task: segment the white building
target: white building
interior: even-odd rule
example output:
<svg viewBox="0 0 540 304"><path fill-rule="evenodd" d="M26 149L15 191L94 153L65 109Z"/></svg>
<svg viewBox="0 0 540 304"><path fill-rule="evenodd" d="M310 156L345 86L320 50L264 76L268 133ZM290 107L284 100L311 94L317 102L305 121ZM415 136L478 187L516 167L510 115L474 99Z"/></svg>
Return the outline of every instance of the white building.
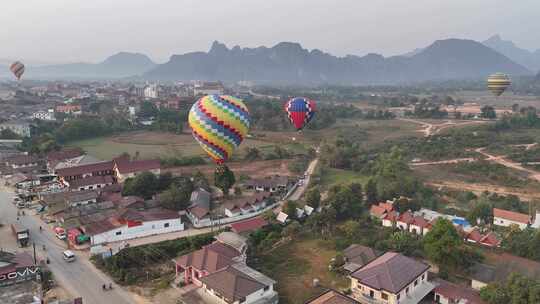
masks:
<svg viewBox="0 0 540 304"><path fill-rule="evenodd" d="M224 88L221 82L208 82L204 83L195 85L194 90L194 95L196 96L211 95L223 95L224 93Z"/></svg>
<svg viewBox="0 0 540 304"><path fill-rule="evenodd" d="M146 98L155 99L159 97L158 86L159 85L153 84L151 85L149 85L144 88L144 97Z"/></svg>
<svg viewBox="0 0 540 304"><path fill-rule="evenodd" d="M530 217L526 214L519 213L511 211L495 208L493 208L493 214L494 218L493 220L493 224L499 226L508 227L511 225L517 225L520 229L524 229L528 227L531 223Z"/></svg>
<svg viewBox="0 0 540 304"><path fill-rule="evenodd" d="M54 109L50 109L46 111L38 111L32 114L32 118L35 119L49 121L53 121L55 120Z"/></svg>
<svg viewBox="0 0 540 304"><path fill-rule="evenodd" d="M142 237L180 231L184 230L184 225L181 220L180 216L177 212L165 210L149 211L140 212L128 209L124 213L99 222L88 225L83 227L84 233L90 236L92 245L121 241Z"/></svg>
<svg viewBox="0 0 540 304"><path fill-rule="evenodd" d="M9 121L1 124L0 125L0 130L8 129L15 133L16 134L22 137L30 137L30 124L26 122L13 121Z"/></svg>

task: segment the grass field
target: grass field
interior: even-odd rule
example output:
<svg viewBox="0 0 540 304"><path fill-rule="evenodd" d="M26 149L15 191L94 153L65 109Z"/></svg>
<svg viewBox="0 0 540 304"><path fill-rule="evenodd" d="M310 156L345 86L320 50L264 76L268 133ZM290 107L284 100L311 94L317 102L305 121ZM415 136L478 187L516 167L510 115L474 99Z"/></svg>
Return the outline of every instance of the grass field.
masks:
<svg viewBox="0 0 540 304"><path fill-rule="evenodd" d="M277 288L280 298L280 303L291 304L303 304L307 300L321 292L321 287L313 287L313 280L318 279L321 286L326 288L343 289L349 286L349 280L345 277L329 271L328 266L330 261L337 253L335 250L327 248L323 243L324 241L312 239L295 240L272 251L261 257L259 261L262 272L277 281Z"/></svg>
<svg viewBox="0 0 540 304"><path fill-rule="evenodd" d="M157 132L150 132L142 131L140 132L130 132L112 136L96 138L68 143L68 146L79 147L83 149L91 155L101 159L110 159L124 152L127 152L133 155L138 151L141 158L145 159L149 158L164 157L174 155L188 156L195 155L205 155L197 142L193 138L190 134L176 134ZM260 135L257 131L256 137L246 139L239 148L237 154L241 154L247 147L257 147L264 151L269 150L275 145L279 145L295 152L302 152L307 150L309 142L300 138L294 141L291 138L296 135L294 132L266 132Z"/></svg>
<svg viewBox="0 0 540 304"><path fill-rule="evenodd" d="M363 185L367 182L367 177L356 172L348 170L344 170L331 168L324 168L321 177L321 181L320 185L322 189L327 189L336 184L349 184L354 182L359 183Z"/></svg>

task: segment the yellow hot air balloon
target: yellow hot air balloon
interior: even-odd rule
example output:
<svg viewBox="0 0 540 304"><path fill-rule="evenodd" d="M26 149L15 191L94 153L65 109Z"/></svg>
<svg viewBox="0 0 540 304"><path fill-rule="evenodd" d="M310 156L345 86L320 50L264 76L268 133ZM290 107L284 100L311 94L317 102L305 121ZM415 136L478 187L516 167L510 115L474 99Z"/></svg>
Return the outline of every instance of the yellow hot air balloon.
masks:
<svg viewBox="0 0 540 304"><path fill-rule="evenodd" d="M487 80L487 87L495 96L499 96L511 85L511 81L509 77L505 74L501 73L496 73L491 75L490 75Z"/></svg>

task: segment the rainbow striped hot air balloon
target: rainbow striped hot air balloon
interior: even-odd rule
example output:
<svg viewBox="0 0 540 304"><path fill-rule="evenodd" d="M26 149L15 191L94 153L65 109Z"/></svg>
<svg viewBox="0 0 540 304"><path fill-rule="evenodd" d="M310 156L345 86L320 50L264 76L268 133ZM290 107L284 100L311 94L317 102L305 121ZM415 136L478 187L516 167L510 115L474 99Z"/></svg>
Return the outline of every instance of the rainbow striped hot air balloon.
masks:
<svg viewBox="0 0 540 304"><path fill-rule="evenodd" d="M250 126L250 122L249 111L241 99L232 96L224 95L208 95L199 99L191 108L188 119L194 137L199 143L205 152L218 164L222 164L232 156L234 150L240 145L247 134Z"/></svg>
<svg viewBox="0 0 540 304"><path fill-rule="evenodd" d="M511 85L511 81L509 77L505 74L501 73L496 73L491 75L490 75L487 80L487 87L495 96L499 96Z"/></svg>
<svg viewBox="0 0 540 304"><path fill-rule="evenodd" d="M15 61L10 67L10 71L14 74L18 81L20 79L24 73L25 69L25 66L19 61Z"/></svg>

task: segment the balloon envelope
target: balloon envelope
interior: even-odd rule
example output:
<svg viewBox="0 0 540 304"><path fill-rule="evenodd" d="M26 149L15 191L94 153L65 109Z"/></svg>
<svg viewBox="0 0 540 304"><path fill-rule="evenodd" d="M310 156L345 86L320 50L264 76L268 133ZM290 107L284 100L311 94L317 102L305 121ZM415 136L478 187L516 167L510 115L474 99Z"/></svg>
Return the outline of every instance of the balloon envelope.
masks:
<svg viewBox="0 0 540 304"><path fill-rule="evenodd" d="M302 130L311 120L314 117L316 109L316 105L314 101L303 97L296 97L289 100L285 105L285 109L291 122L297 130Z"/></svg>
<svg viewBox="0 0 540 304"><path fill-rule="evenodd" d="M510 78L506 75L502 73L497 73L490 75L487 80L487 86L490 91L496 96L499 96L510 86L511 82Z"/></svg>
<svg viewBox="0 0 540 304"><path fill-rule="evenodd" d="M20 79L24 73L25 69L25 65L18 61L15 61L10 67L11 72L13 73L18 80L20 80Z"/></svg>
<svg viewBox="0 0 540 304"><path fill-rule="evenodd" d="M249 111L241 99L232 96L224 95L208 95L199 99L192 107L189 113L188 120L190 126L194 137L199 143L203 149L216 163L221 164L229 159L232 155L234 150L240 145L247 134L250 126L250 122Z"/></svg>

